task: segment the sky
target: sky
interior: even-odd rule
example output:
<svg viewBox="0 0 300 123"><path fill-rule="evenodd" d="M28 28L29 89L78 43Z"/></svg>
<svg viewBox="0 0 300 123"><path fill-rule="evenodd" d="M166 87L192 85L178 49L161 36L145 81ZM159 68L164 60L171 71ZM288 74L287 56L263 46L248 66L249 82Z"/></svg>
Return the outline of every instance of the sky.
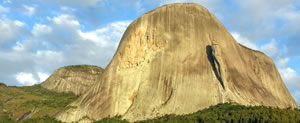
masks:
<svg viewBox="0 0 300 123"><path fill-rule="evenodd" d="M225 26L238 42L250 48L261 51L273 59L287 87L298 104L300 104L300 18L300 1L294 0L188 0L0 0L0 81L8 85L27 86L40 83L49 77L57 68L69 65L85 64L101 66L104 69L111 59L124 32L130 23L146 12L166 4L175 3L191 2L199 4L209 9Z"/></svg>

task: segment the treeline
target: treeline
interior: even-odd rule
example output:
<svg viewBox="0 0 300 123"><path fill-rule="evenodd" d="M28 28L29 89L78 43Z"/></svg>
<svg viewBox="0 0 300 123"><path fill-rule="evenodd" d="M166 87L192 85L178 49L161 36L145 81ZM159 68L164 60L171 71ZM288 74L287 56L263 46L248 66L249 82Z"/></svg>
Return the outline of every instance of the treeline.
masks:
<svg viewBox="0 0 300 123"><path fill-rule="evenodd" d="M300 109L284 109L274 108L262 106L250 106L250 107L228 103L223 104L219 104L215 106L211 106L210 108L199 111L191 114L183 115L167 115L153 119L149 120L139 121L135 123L273 123L277 122L284 123L300 123ZM102 120L95 122L98 123L128 123L128 121L122 120L118 116L113 118L106 118Z"/></svg>
<svg viewBox="0 0 300 123"><path fill-rule="evenodd" d="M154 119L150 120L142 121L139 122L142 123L165 122L169 123L192 122L202 123L206 122L225 123L258 123L265 122L269 123L270 122L295 123L299 123L300 121L300 113L299 109L285 109L273 108L262 106L254 106L248 107L240 105L234 105L230 103L226 103L224 104L219 104L215 106L213 106L207 109L199 111L198 112L186 115L179 116L175 115L168 115Z"/></svg>

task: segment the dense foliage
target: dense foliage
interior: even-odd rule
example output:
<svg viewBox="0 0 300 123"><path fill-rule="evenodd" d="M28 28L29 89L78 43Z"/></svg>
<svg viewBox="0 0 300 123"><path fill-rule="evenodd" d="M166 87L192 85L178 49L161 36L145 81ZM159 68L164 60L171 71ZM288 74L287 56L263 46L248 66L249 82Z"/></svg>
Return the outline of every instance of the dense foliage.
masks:
<svg viewBox="0 0 300 123"><path fill-rule="evenodd" d="M208 123L239 123L237 122L246 123L254 123L263 122L270 123L268 122L296 123L300 123L300 110L298 109L285 109L273 108L261 106L246 107L246 106L232 104L230 103L226 103L224 104L219 104L215 106L211 106L210 108L199 111L191 114L183 115L168 115L153 119L149 120L141 121L136 122L139 123ZM122 120L118 117L113 117L115 118L106 118L102 120L95 122L98 123L128 123L128 121Z"/></svg>
<svg viewBox="0 0 300 123"><path fill-rule="evenodd" d="M194 122L201 123L207 122L224 123L235 123L240 122L244 123L244 122L248 123L267 122L280 122L285 123L290 122L299 123L300 121L300 110L290 109L285 109L273 108L261 106L248 107L240 105L234 105L230 103L226 103L224 104L219 104L215 106L213 106L207 109L199 111L198 112L186 115L179 116L175 115L168 115L154 119L150 120L142 121L139 122L142 123L151 123L155 122L156 123L158 122L165 123L165 122L170 123Z"/></svg>
<svg viewBox="0 0 300 123"><path fill-rule="evenodd" d="M110 118L105 118L101 120L94 122L95 123L129 123L129 121L121 119L121 116L118 116Z"/></svg>
<svg viewBox="0 0 300 123"><path fill-rule="evenodd" d="M84 72L88 72L92 70L96 71L101 72L101 68L97 66L87 65L70 65L72 66L68 66L62 67L65 69L69 71L75 71Z"/></svg>

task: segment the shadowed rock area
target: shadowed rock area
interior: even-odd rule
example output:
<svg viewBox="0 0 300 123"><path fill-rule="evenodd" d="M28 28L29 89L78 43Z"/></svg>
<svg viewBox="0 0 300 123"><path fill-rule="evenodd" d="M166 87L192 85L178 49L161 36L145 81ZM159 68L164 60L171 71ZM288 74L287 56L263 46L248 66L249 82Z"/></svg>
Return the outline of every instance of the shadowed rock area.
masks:
<svg viewBox="0 0 300 123"><path fill-rule="evenodd" d="M86 65L76 65L72 66L68 66L57 69L48 79L41 84L44 88L58 92L71 92L77 95L79 95L85 93L87 89L90 89L92 85L100 79L102 74L104 70L101 68L96 66Z"/></svg>
<svg viewBox="0 0 300 123"><path fill-rule="evenodd" d="M225 89L223 81L221 77L221 73L220 68L221 67L220 64L216 58L213 53L213 49L210 45L206 47L206 51L208 59L212 67L214 73L216 77L219 81L223 88L224 89Z"/></svg>
<svg viewBox="0 0 300 123"><path fill-rule="evenodd" d="M205 8L197 4L185 3L183 4L172 4L163 6L145 14L130 24L123 36L121 40L118 48L112 60L95 84L75 102L71 105L77 107L68 110L58 115L57 119L68 122L76 121L85 116L97 120L110 116L120 115L125 119L132 121L142 120L168 114L185 114L197 111L219 103L230 102L234 102L244 105L261 105L284 108L291 107L296 109L297 105L285 86L272 60L263 53L245 48L239 45L218 19Z"/></svg>

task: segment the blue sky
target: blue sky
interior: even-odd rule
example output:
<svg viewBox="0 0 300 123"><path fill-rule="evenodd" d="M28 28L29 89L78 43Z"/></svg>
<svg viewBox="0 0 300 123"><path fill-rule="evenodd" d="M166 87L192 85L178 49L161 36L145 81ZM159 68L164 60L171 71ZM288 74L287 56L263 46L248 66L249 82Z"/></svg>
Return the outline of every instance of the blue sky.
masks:
<svg viewBox="0 0 300 123"><path fill-rule="evenodd" d="M292 94L296 101L300 104L300 33L300 2L296 0L200 0L101 0L1 0L0 6L0 81L10 85L15 85L19 86L37 84L44 80L57 68L68 65L83 64L90 64L105 67L111 59L125 30L130 23L144 13L165 4L183 2L191 2L200 4L209 9L226 27L238 42L252 48L263 52L269 56L274 60L283 80Z"/></svg>

